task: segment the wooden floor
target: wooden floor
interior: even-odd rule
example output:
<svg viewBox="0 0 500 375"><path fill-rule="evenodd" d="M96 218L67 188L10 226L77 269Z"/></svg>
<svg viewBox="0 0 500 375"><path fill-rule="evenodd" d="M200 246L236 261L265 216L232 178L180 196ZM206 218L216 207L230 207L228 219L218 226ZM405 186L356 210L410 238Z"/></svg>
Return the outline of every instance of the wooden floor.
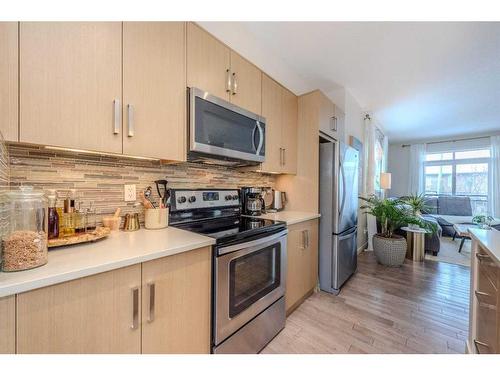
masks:
<svg viewBox="0 0 500 375"><path fill-rule="evenodd" d="M365 252L358 257L358 271L347 283L337 297L323 292L315 293L288 317L285 328L261 353L464 353L468 326L469 268L458 265L428 261L421 263L406 262L402 268L388 268L377 264L372 252Z"/></svg>

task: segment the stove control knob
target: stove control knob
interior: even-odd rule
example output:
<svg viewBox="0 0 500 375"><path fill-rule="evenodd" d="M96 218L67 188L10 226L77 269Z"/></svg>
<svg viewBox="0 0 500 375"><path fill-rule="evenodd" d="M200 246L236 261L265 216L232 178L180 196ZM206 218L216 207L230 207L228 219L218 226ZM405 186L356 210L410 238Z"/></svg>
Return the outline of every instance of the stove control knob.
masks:
<svg viewBox="0 0 500 375"><path fill-rule="evenodd" d="M191 203L194 203L196 201L196 197L194 196L190 196L188 200L190 204Z"/></svg>
<svg viewBox="0 0 500 375"><path fill-rule="evenodd" d="M234 198L230 195L226 195L225 198L226 201L232 200Z"/></svg>
<svg viewBox="0 0 500 375"><path fill-rule="evenodd" d="M239 198L239 196L237 195L233 195L232 199L234 200L238 200Z"/></svg>
<svg viewBox="0 0 500 375"><path fill-rule="evenodd" d="M185 203L186 201L186 197L184 196L180 196L177 201L179 202L177 203Z"/></svg>

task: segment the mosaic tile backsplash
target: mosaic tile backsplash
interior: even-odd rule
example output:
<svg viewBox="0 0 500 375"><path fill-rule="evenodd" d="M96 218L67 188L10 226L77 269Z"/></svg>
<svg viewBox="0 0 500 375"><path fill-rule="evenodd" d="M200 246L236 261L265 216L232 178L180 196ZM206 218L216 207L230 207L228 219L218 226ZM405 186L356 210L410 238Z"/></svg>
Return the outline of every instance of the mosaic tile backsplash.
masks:
<svg viewBox="0 0 500 375"><path fill-rule="evenodd" d="M124 202L124 184L136 184L138 196L148 186L152 186L155 200L157 196L154 180L165 179L169 180L169 188L237 188L243 186L274 186L275 176L229 168L188 163L174 164L163 164L158 161L141 160L119 157L57 151L35 146L16 144L8 144L10 167L10 187L15 188L22 185L32 185L38 189L56 189L61 198L57 204L62 207L62 201L71 189L77 189L83 208L87 208L93 202L99 218L103 215L112 214L119 206L122 210L122 214L138 212L143 221L142 206L134 207L134 202Z"/></svg>

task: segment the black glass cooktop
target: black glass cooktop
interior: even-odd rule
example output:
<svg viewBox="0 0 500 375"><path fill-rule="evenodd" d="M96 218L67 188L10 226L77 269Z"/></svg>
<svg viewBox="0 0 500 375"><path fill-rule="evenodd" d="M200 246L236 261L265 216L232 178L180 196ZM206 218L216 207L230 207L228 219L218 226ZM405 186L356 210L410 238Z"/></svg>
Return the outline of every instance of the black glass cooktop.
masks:
<svg viewBox="0 0 500 375"><path fill-rule="evenodd" d="M223 243L227 243L249 238L271 232L274 232L286 228L286 223L262 218L242 216L227 217L183 223L171 224L175 227L211 237L216 239L218 244Z"/></svg>

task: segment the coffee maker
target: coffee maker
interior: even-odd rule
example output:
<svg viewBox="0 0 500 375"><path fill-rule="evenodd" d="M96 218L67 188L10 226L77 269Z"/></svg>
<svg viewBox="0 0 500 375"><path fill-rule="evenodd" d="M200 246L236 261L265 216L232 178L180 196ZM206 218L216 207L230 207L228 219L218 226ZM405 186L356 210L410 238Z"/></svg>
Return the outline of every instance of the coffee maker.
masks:
<svg viewBox="0 0 500 375"><path fill-rule="evenodd" d="M265 207L264 201L262 197L262 189L258 187L241 187L241 193L242 211L244 215L257 216L262 214Z"/></svg>

